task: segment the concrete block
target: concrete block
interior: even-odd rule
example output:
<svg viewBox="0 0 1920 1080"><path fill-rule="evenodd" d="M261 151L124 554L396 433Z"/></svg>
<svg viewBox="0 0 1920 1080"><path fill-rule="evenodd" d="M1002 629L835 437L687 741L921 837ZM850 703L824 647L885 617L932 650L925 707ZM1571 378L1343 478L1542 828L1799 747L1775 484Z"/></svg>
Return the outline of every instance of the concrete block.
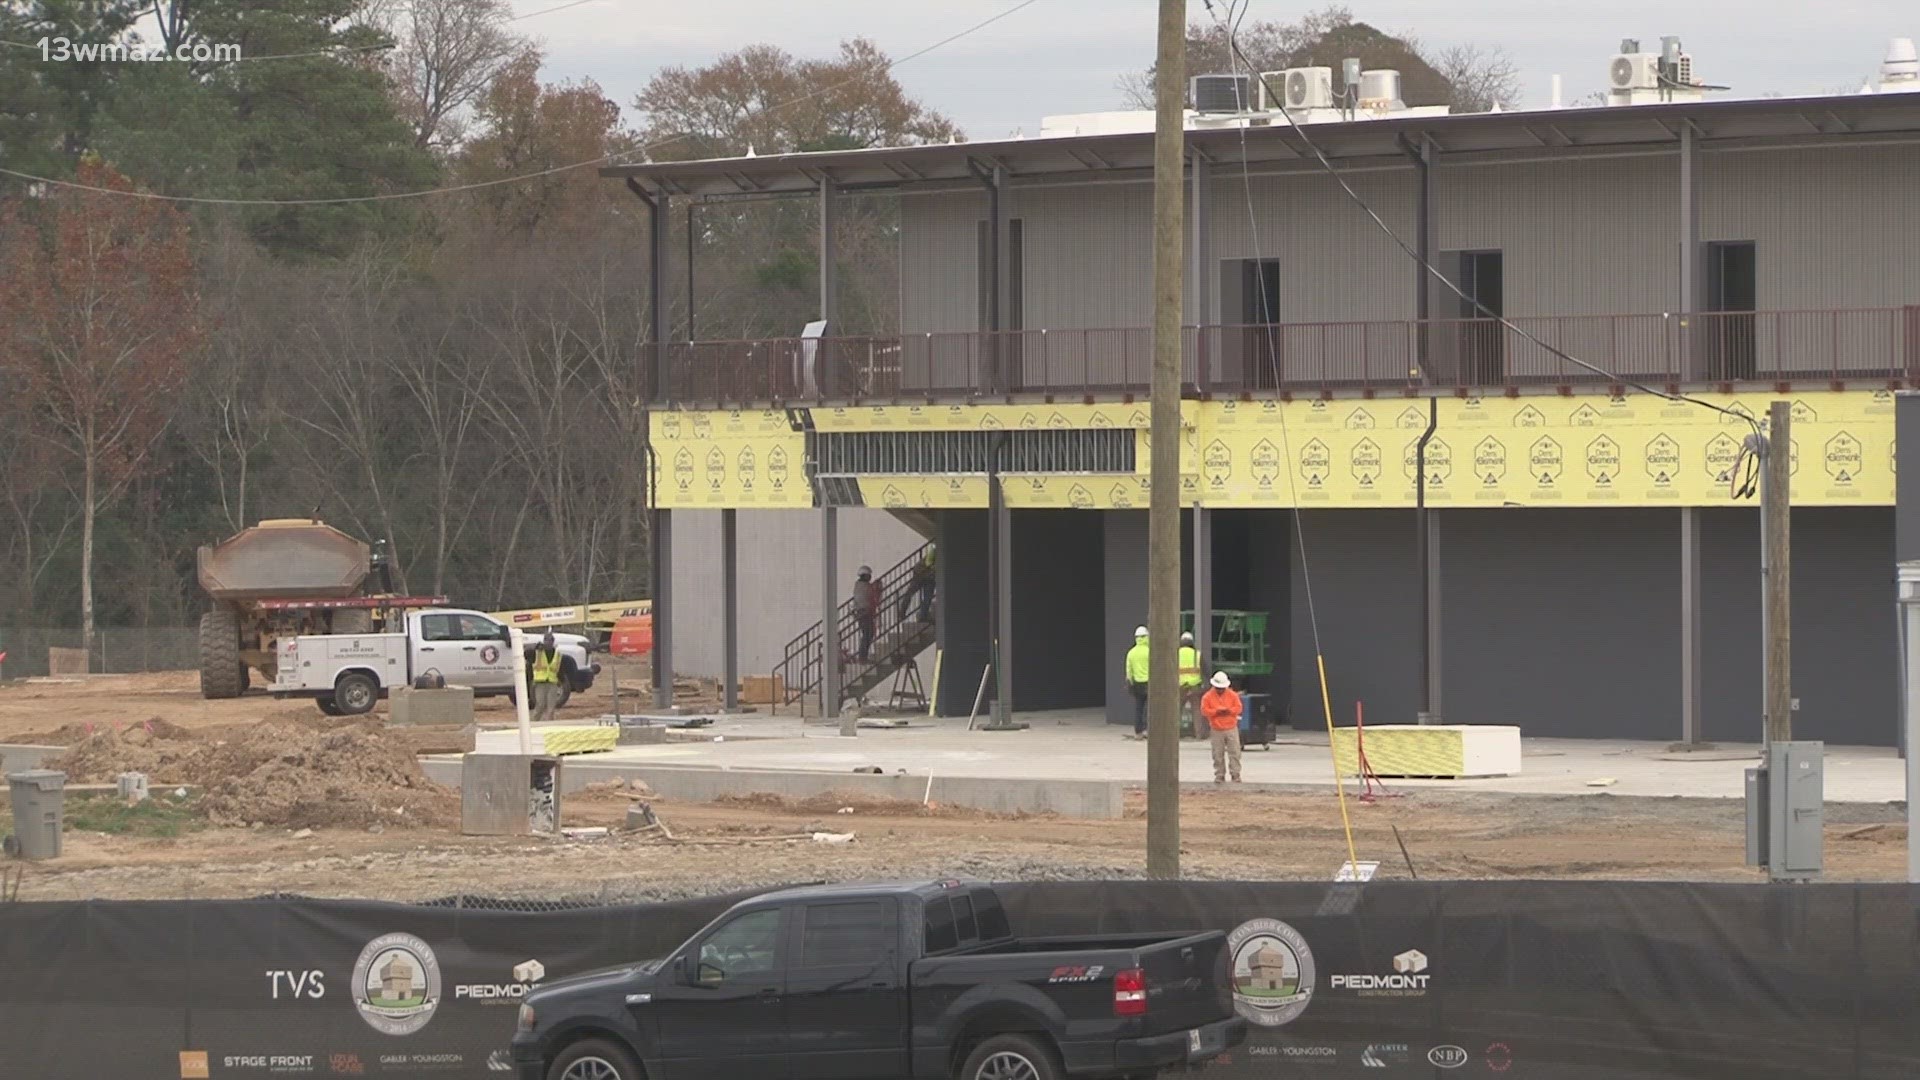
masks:
<svg viewBox="0 0 1920 1080"><path fill-rule="evenodd" d="M0 775L13 772L22 772L41 768L45 761L65 753L68 747L30 744L0 744Z"/></svg>
<svg viewBox="0 0 1920 1080"><path fill-rule="evenodd" d="M84 675L89 673L90 667L88 651L83 648L61 647L48 647L48 672L50 677Z"/></svg>
<svg viewBox="0 0 1920 1080"><path fill-rule="evenodd" d="M397 688L390 692L389 723L395 725L466 725L474 723L474 693L472 687L450 686L443 689L419 690L408 687Z"/></svg>
<svg viewBox="0 0 1920 1080"><path fill-rule="evenodd" d="M558 758L537 756L468 754L453 764L462 794L462 832L466 835L532 835L557 833L560 819L560 804L567 777Z"/></svg>

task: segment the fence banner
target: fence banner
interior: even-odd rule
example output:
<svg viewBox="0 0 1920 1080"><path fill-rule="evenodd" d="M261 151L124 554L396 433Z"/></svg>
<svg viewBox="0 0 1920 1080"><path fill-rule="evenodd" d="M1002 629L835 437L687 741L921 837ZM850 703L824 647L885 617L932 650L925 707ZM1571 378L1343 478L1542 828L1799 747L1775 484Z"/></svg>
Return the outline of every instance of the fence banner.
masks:
<svg viewBox="0 0 1920 1080"><path fill-rule="evenodd" d="M1920 1075L1920 891L1893 885L1754 886L1677 883L1125 883L1028 883L1002 887L1016 933L1036 935L1217 928L1229 934L1235 1008L1250 1021L1251 1039L1215 1063L1211 1075L1233 1077L1727 1078L1909 1078ZM505 1048L535 960L548 980L667 952L737 897L653 905L530 912L464 906L306 900L38 903L0 906L0 1076L184 1080L286 1076L507 1077Z"/></svg>

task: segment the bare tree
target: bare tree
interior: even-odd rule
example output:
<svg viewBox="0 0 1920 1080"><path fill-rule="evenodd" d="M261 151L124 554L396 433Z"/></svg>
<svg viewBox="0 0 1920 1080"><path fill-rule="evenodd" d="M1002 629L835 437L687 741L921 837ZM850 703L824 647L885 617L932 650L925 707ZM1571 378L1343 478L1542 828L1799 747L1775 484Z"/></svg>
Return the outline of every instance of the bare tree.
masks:
<svg viewBox="0 0 1920 1080"><path fill-rule="evenodd" d="M1496 105L1509 109L1519 103L1520 80L1516 65L1504 50L1496 46L1464 45L1431 51L1414 35L1390 35L1355 19L1349 7L1335 3L1291 22L1244 21L1245 7L1229 5L1232 35L1218 18L1191 24L1188 30L1189 69L1193 74L1243 72L1249 63L1255 73L1312 65L1334 66L1336 90L1340 82L1339 61L1356 56L1367 66L1401 70L1403 93L1408 105L1449 104L1458 112L1484 112ZM1121 75L1117 87L1134 108L1152 107L1154 69ZM1233 50L1235 40L1245 62Z"/></svg>
<svg viewBox="0 0 1920 1080"><path fill-rule="evenodd" d="M1520 75L1516 64L1505 50L1499 46L1457 45L1440 50L1431 60L1432 65L1452 87L1454 111L1470 113L1488 112L1494 108L1511 109L1520 104Z"/></svg>
<svg viewBox="0 0 1920 1080"><path fill-rule="evenodd" d="M413 128L416 146L445 148L461 140L465 113L500 73L516 62L532 57L537 67L538 47L509 29L513 9L505 0L415 0L407 6L389 11L387 29L399 43L387 59L388 73L398 98L402 116Z"/></svg>

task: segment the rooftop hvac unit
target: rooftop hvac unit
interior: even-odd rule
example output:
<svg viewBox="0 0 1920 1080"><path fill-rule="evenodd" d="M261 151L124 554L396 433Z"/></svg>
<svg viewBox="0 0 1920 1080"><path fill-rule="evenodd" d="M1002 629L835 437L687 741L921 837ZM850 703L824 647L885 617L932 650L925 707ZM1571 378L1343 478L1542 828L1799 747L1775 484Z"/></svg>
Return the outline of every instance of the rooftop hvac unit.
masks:
<svg viewBox="0 0 1920 1080"><path fill-rule="evenodd" d="M1612 59L1609 70L1610 85L1613 90L1619 91L1636 90L1653 90L1659 87L1660 55L1647 53L1629 53L1617 55Z"/></svg>
<svg viewBox="0 0 1920 1080"><path fill-rule="evenodd" d="M1320 66L1289 69L1280 73L1279 83L1284 96L1280 105L1289 110L1332 108L1334 103L1331 67Z"/></svg>
<svg viewBox="0 0 1920 1080"><path fill-rule="evenodd" d="M1192 77L1190 87L1194 108L1198 113L1242 113L1252 111L1255 103L1251 76L1235 74L1212 74Z"/></svg>

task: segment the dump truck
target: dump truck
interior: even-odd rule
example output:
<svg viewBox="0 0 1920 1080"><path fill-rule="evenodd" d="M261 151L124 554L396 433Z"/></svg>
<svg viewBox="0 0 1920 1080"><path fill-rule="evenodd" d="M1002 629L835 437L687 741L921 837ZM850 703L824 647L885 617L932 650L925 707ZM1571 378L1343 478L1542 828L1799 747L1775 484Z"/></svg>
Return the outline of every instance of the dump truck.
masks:
<svg viewBox="0 0 1920 1080"><path fill-rule="evenodd" d="M384 544L369 545L316 519L270 519L216 544L197 549L197 577L212 603L199 622L200 681L203 698L236 698L247 690L256 673L266 685L275 681L278 639L297 635L369 633L400 609L445 605L447 598L392 596L390 558ZM377 570L384 592L370 595L364 589Z"/></svg>

